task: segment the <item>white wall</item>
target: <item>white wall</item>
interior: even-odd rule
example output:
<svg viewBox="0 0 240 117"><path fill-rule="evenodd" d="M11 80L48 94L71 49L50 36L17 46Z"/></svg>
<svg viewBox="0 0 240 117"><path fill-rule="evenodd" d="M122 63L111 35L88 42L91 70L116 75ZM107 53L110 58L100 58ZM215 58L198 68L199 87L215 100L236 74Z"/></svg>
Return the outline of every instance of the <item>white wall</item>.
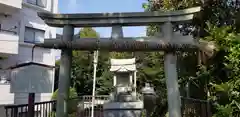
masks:
<svg viewBox="0 0 240 117"><path fill-rule="evenodd" d="M11 84L7 83L0 82L0 90L1 88L0 92L1 96L0 97L0 105L11 104L15 103L14 102L14 94L10 93L10 85ZM0 78L5 78L9 80L11 74L11 70L0 70ZM1 115L0 117L2 117Z"/></svg>
<svg viewBox="0 0 240 117"><path fill-rule="evenodd" d="M0 0L0 4L4 4L15 8L21 8L22 6L22 0Z"/></svg>
<svg viewBox="0 0 240 117"><path fill-rule="evenodd" d="M0 100L0 104L13 104L14 102L14 94L10 93L10 84L0 84L1 93Z"/></svg>
<svg viewBox="0 0 240 117"><path fill-rule="evenodd" d="M0 53L7 54L18 54L18 46L19 36L10 32L0 32L0 46L1 44L0 49Z"/></svg>

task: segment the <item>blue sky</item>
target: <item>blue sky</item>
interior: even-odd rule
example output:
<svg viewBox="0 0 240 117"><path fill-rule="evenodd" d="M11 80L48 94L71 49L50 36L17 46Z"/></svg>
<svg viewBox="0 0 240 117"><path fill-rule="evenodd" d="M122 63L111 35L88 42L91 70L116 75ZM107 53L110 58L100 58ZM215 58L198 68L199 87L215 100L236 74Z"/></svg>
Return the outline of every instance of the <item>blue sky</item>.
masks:
<svg viewBox="0 0 240 117"><path fill-rule="evenodd" d="M59 0L59 12L62 13L92 13L111 12L135 12L144 11L142 7L142 3L146 2L146 0ZM146 32L146 28L144 27L124 27L124 36L129 37L131 36L136 37L141 36L145 36ZM111 32L111 28L96 28L97 32L99 32L102 38L103 37L110 37ZM58 33L60 33L63 31L59 30L58 29ZM77 29L76 32L78 31Z"/></svg>

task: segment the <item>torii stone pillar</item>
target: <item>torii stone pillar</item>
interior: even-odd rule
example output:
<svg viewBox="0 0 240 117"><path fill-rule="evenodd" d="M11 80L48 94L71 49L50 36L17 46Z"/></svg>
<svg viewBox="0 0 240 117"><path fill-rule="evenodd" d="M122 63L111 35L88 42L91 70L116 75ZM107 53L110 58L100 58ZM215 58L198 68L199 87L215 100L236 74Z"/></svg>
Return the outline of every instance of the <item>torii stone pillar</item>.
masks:
<svg viewBox="0 0 240 117"><path fill-rule="evenodd" d="M112 28L111 37L112 39L116 39L123 38L124 37L123 33L122 26L113 26Z"/></svg>
<svg viewBox="0 0 240 117"><path fill-rule="evenodd" d="M71 75L71 71L72 55L72 49L68 48L70 49L62 49L61 54L60 68L59 77L59 85L57 97L57 106L56 117L68 117L68 105L69 91ZM65 25L63 29L63 40L66 44L67 43L71 41L72 41L74 33L74 27L70 25Z"/></svg>
<svg viewBox="0 0 240 117"><path fill-rule="evenodd" d="M112 39L116 39L123 38L124 37L123 32L122 26L120 25L116 25L118 26L113 26L112 28L111 37ZM117 82L116 83L117 79L115 75L113 77L113 85L115 86Z"/></svg>
<svg viewBox="0 0 240 117"><path fill-rule="evenodd" d="M167 80L166 81L167 89L168 105L169 117L181 117L180 95L179 91L178 82L177 68L176 63L177 62L176 59L177 59L174 53L165 52L164 59L164 64L165 76ZM164 29L162 30L164 35L164 39L168 40L169 41L173 41L173 39L177 39L175 38L177 37L173 38L173 27L171 22L166 22L163 27Z"/></svg>

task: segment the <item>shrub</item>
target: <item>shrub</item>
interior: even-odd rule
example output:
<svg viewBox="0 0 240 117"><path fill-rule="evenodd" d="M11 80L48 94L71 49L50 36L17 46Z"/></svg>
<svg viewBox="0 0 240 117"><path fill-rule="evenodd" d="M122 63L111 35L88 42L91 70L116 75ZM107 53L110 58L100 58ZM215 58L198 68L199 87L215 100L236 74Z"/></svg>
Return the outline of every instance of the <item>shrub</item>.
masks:
<svg viewBox="0 0 240 117"><path fill-rule="evenodd" d="M77 111L78 102L77 97L77 93L75 89L74 88L70 88L69 91L69 95L68 106L68 110L69 114L71 114ZM52 98L52 100L57 100L57 96L58 90L57 90L53 93ZM56 106L57 105L54 106L55 108L54 110L56 110Z"/></svg>

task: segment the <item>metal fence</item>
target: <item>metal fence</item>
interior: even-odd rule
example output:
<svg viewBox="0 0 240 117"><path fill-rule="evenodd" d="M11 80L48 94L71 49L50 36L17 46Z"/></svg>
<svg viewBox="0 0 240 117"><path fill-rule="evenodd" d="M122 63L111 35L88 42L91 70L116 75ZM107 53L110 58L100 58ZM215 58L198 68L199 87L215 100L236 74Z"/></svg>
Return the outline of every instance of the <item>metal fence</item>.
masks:
<svg viewBox="0 0 240 117"><path fill-rule="evenodd" d="M211 107L209 102L204 100L199 100L190 98L186 98L182 97L181 99L182 111L182 117L211 117ZM70 112L69 117L91 117L92 105L92 96L82 96L77 98L71 99L69 101L68 111ZM35 111L35 117L56 117L55 112L56 114L56 101L46 101L48 102L43 102L35 103L34 109ZM5 106L6 112L6 117L28 117L28 104L22 104L20 105L13 105ZM103 104L107 102L109 100L109 96L97 96L95 97L94 110L94 117L104 117L104 112L110 111L108 110L104 110L103 108ZM126 110L110 110L113 111L123 111L127 113L137 113L141 112L141 117L145 117L147 115L144 115L145 111L143 110L128 109Z"/></svg>
<svg viewBox="0 0 240 117"><path fill-rule="evenodd" d="M34 108L35 112L34 113L35 117L52 117L51 115L54 110L54 108L53 108L56 103L56 101L48 101L44 102L39 102L34 104ZM26 104L21 104L19 105L11 105L5 106L5 109L6 117L28 117L28 106L30 105Z"/></svg>
<svg viewBox="0 0 240 117"><path fill-rule="evenodd" d="M69 101L70 105L75 107L77 108L76 110L72 109L75 113L72 113L71 117L91 117L92 105L92 96L82 96L74 99L70 99ZM109 96L107 95L103 95L99 96L95 96L94 109L94 117L102 117L104 116L103 109L103 104L107 102L109 100ZM77 104L77 105L74 104L78 103Z"/></svg>
<svg viewBox="0 0 240 117"><path fill-rule="evenodd" d="M182 97L181 99L182 113L182 117L210 117L212 116L211 109L211 105L209 101L196 99L190 98L186 98Z"/></svg>

